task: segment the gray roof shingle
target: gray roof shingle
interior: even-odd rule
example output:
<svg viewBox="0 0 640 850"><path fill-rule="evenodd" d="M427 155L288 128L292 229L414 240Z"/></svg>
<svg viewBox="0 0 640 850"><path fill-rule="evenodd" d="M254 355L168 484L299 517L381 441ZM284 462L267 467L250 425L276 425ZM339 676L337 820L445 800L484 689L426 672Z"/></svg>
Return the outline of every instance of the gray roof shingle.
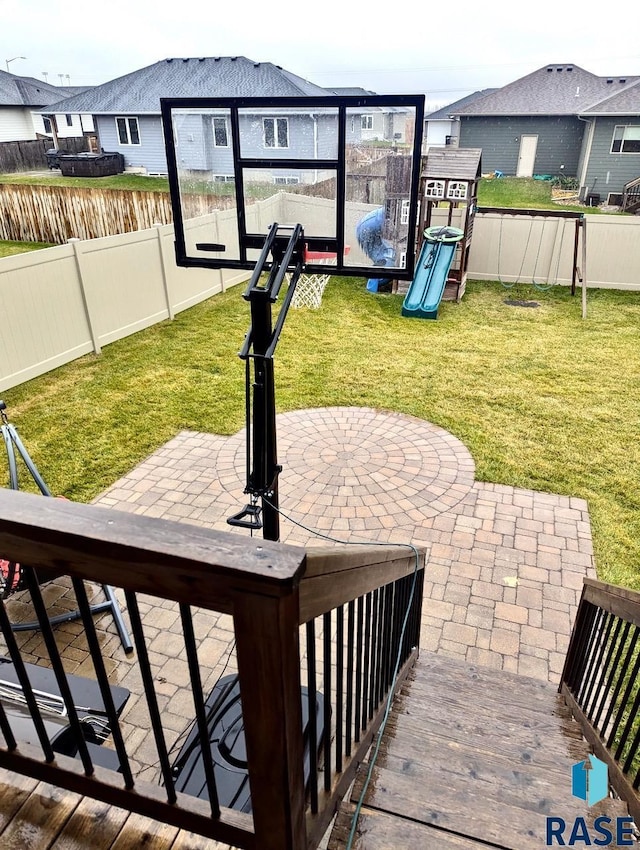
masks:
<svg viewBox="0 0 640 850"><path fill-rule="evenodd" d="M574 64L549 64L457 110L455 114L480 116L519 115L579 115L613 93L612 88L619 90L639 77L599 77Z"/></svg>
<svg viewBox="0 0 640 850"><path fill-rule="evenodd" d="M627 116L632 115L640 116L640 80L634 77L634 81L630 81L622 90L615 91L609 96L588 108L581 114L588 115L623 115ZM608 87L614 86L612 82Z"/></svg>
<svg viewBox="0 0 640 850"><path fill-rule="evenodd" d="M111 81L64 101L63 112L99 114L139 114L160 112L160 97L240 97L265 96L274 97L327 95L327 90L313 84L269 62L255 62L245 57L169 58Z"/></svg>
<svg viewBox="0 0 640 850"><path fill-rule="evenodd" d="M490 88L483 90L477 91L435 111L425 116L425 120L448 120L453 115L457 114L457 110L472 103L478 99L499 90L494 88Z"/></svg>
<svg viewBox="0 0 640 850"><path fill-rule="evenodd" d="M60 100L62 96L62 89L31 77L22 77L0 70L0 105L5 106L39 107L46 106Z"/></svg>
<svg viewBox="0 0 640 850"><path fill-rule="evenodd" d="M482 148L474 148L431 147L424 161L421 176L427 178L445 178L459 180L473 181L480 176Z"/></svg>

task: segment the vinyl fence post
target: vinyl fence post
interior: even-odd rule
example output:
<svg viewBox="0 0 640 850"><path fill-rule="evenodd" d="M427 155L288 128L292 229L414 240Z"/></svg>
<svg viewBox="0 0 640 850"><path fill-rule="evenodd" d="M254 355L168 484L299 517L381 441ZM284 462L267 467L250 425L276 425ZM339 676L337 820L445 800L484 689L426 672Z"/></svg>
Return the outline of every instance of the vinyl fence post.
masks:
<svg viewBox="0 0 640 850"><path fill-rule="evenodd" d="M161 230L162 224L157 222L154 222L153 226L156 230L161 269L162 273L163 288L168 312L169 319L173 320L175 316L171 300L166 267L163 250Z"/></svg>
<svg viewBox="0 0 640 850"><path fill-rule="evenodd" d="M72 237L67 240L72 246L74 251L74 255L78 278L84 308L90 334L93 348L95 354L101 354L101 349L97 335L94 328L87 298L85 284L83 276L81 259L78 248L79 238Z"/></svg>

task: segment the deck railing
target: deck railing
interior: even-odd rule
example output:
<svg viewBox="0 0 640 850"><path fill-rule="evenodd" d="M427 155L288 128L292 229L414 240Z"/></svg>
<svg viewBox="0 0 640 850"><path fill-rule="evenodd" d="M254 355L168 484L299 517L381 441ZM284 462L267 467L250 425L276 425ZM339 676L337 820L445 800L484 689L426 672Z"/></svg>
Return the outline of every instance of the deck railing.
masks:
<svg viewBox="0 0 640 850"><path fill-rule="evenodd" d="M632 212L640 206L640 178L633 179L635 180L630 181L623 187L622 200L622 210L626 212Z"/></svg>
<svg viewBox="0 0 640 850"><path fill-rule="evenodd" d="M34 569L28 584L50 661L79 750L76 760L54 752L22 662L22 654L9 623L10 600L0 603L0 623L6 647L25 693L40 745L15 740L9 717L0 706L0 766L234 846L267 850L300 850L317 846L381 722L395 671L399 684L417 655L423 569L410 549L399 547L348 547L308 553L300 548L16 492L0 490L0 553ZM211 611L232 617L238 679L242 703L252 814L247 814L219 805L210 747L204 680L208 677L195 629ZM98 768L84 743L81 725L64 670L64 652L59 652L40 589L48 573L70 576L121 771ZM153 763L159 765L160 784L139 776L139 766L129 751L127 735L110 698L110 684L83 582L113 585L123 593L136 651L125 664L131 679L131 664L136 664ZM160 606L174 603L179 611L181 646L174 650L186 669L194 732L201 750L207 791L205 800L176 791L162 700L157 691L157 664L149 647L154 620L154 598ZM320 752L303 735L302 684L310 706L319 700L324 737Z"/></svg>
<svg viewBox="0 0 640 850"><path fill-rule="evenodd" d="M630 811L637 823L640 816L640 712L640 593L591 579L585 579L582 595L561 679L560 690L583 729L585 736L593 747L595 755L608 764L610 781L618 794L628 803Z"/></svg>

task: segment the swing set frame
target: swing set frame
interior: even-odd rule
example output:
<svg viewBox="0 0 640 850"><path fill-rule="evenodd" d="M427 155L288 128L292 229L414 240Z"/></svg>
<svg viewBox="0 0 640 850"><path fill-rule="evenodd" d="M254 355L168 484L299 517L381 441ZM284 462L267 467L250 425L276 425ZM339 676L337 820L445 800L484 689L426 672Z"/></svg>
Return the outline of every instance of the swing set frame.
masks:
<svg viewBox="0 0 640 850"><path fill-rule="evenodd" d="M521 275L529 244L534 218L553 219L560 221L573 220L575 224L573 246L571 287L571 295L575 296L578 282L581 286L582 306L582 318L586 318L587 313L586 292L587 282L586 273L587 219L583 212L567 210L552 210L522 208L478 207L477 214L496 214L501 216L500 227L501 233L505 216L525 216L531 219L531 225L518 278ZM535 276L540 250L539 245L534 272ZM560 257L556 267L556 282ZM544 232L544 225L541 238Z"/></svg>

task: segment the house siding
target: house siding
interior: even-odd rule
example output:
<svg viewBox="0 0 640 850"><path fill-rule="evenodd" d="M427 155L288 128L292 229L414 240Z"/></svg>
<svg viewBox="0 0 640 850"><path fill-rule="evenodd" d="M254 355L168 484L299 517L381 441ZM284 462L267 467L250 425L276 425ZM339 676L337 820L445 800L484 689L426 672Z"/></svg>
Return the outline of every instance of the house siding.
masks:
<svg viewBox="0 0 640 850"><path fill-rule="evenodd" d="M33 123L30 110L25 108L17 107L0 107L0 141L13 141L32 140L36 138L36 134Z"/></svg>
<svg viewBox="0 0 640 850"><path fill-rule="evenodd" d="M640 118L610 117L597 117L595 121L595 125L589 160L582 189L583 196L590 192L600 193L602 202L606 201L609 193L621 193L625 183L640 177L640 153L610 153L615 125L640 126Z"/></svg>
<svg viewBox="0 0 640 850"><path fill-rule="evenodd" d="M509 176L516 175L521 135L538 135L538 142L534 170L534 174L544 174L576 176L584 131L584 123L574 116L534 117L522 116L501 117L461 116L460 131L460 147L481 148L484 172L499 171Z"/></svg>
<svg viewBox="0 0 640 850"><path fill-rule="evenodd" d="M149 173L167 174L167 168L162 128L161 115L151 115L133 116L124 114L119 116L109 115L101 115L95 116L95 122L101 148L106 152L118 152L123 154L126 167L145 167ZM116 117L137 117L141 144L137 145L120 145L116 125Z"/></svg>
<svg viewBox="0 0 640 850"><path fill-rule="evenodd" d="M107 152L117 151L123 154L127 167L143 167L153 173L167 173L167 168L160 116L132 116L124 114L120 116L102 115L94 117L101 146ZM232 147L212 147L210 116L194 114L182 116L176 124L179 137L180 166L189 170L206 170L218 175L233 175ZM269 156L273 159L294 159L335 158L337 154L337 115L288 115L289 125L289 148L269 148ZM263 118L278 117L277 113L269 114L265 112L258 115L241 115L242 156L247 157L263 157L265 153L263 126ZM138 117L141 145L121 145L117 134L116 117ZM359 114L354 137L359 138ZM299 172L290 169L285 173L298 176ZM229 142L231 142L231 129L228 121ZM347 130L347 137L353 135Z"/></svg>

